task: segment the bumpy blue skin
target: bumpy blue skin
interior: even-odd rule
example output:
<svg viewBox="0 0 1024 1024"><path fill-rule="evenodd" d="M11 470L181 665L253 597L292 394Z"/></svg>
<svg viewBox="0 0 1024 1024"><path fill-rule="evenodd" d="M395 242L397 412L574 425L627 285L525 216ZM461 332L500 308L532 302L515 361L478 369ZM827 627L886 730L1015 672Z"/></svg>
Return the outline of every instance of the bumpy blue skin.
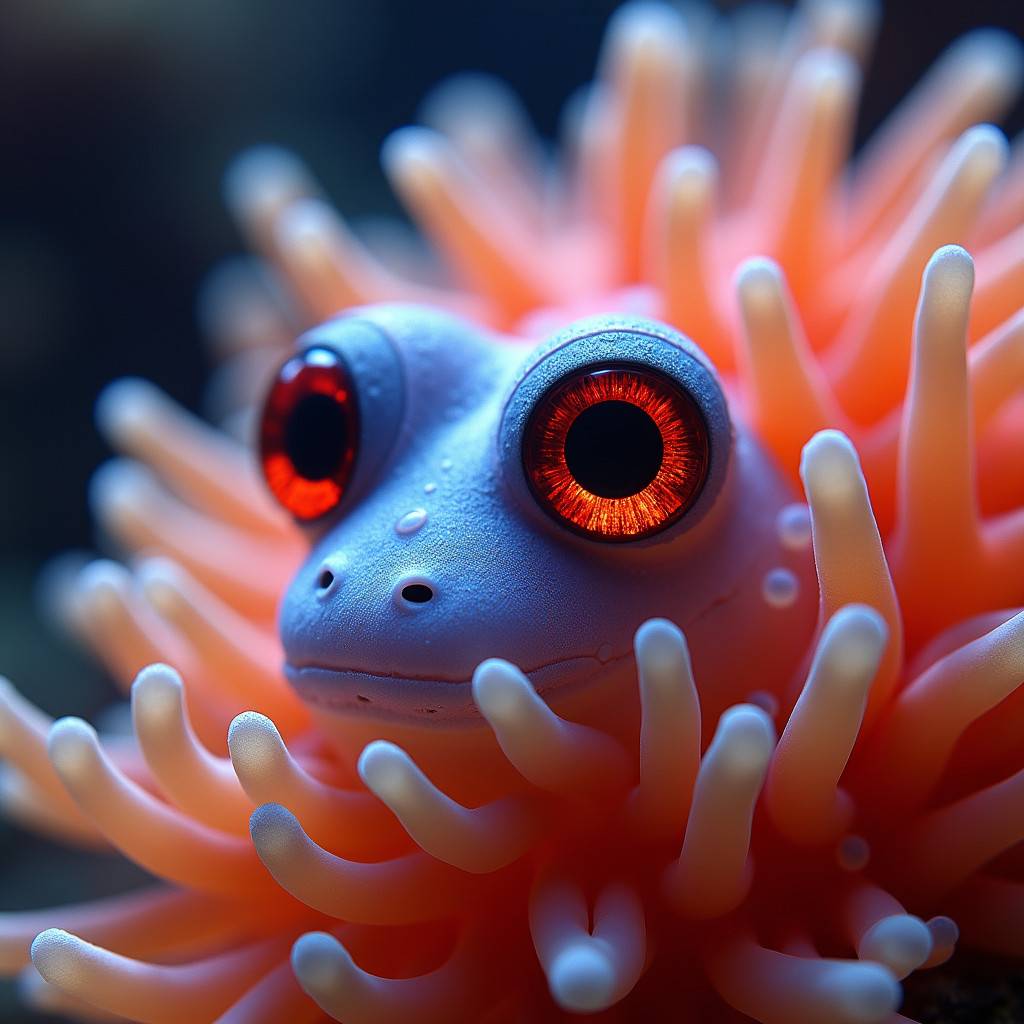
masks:
<svg viewBox="0 0 1024 1024"><path fill-rule="evenodd" d="M356 382L362 437L354 478L339 509L310 527L312 550L285 597L279 618L289 678L304 700L342 714L462 723L476 716L468 683L477 664L489 657L507 658L528 673L540 693L550 700L610 674L632 675L632 637L638 625L654 616L670 617L686 631L697 673L721 681L711 709L760 689L779 690L785 681L758 675L759 652L772 652L771 662L796 667L813 627L817 601L801 600L785 611L766 608L760 589L764 573L775 566L788 566L811 593L810 554L783 550L775 526L778 510L795 497L762 450L730 420L721 384L702 352L675 331L651 321L606 317L579 322L536 349L486 336L456 318L415 306L377 306L354 311L303 336L298 345L327 345L341 354ZM612 360L658 367L684 385L698 403L710 428L711 462L707 482L696 504L678 523L651 538L617 545L573 534L541 510L527 487L521 461L522 430L536 402L551 384L581 367ZM408 535L395 530L399 519L417 508L427 511L426 524ZM408 583L427 583L434 595L418 605L400 596Z"/></svg>

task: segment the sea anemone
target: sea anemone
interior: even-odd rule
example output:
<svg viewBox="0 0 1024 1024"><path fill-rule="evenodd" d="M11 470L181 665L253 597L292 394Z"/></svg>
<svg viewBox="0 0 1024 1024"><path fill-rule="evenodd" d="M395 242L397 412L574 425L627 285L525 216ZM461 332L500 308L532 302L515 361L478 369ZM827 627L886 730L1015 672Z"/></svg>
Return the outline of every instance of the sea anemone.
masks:
<svg viewBox="0 0 1024 1024"><path fill-rule="evenodd" d="M204 305L223 365L215 387L227 429L208 427L140 380L114 383L98 404L99 427L124 457L99 471L91 496L101 527L131 555L127 566L101 560L49 582L58 615L129 690L134 735L101 735L79 718L51 722L8 685L0 696L5 811L18 821L74 844L113 846L160 881L112 900L0 917L0 965L22 976L28 1001L80 1020L271 1022L542 1021L603 1012L601 1019L846 1024L899 1021L900 978L949 959L958 940L1001 955L1024 955L1024 760L1024 512L1019 466L1024 409L1024 162L990 124L1015 97L1023 61L1017 40L986 30L957 41L850 164L856 95L877 12L862 0L810 0L783 24L754 9L720 20L699 8L630 4L613 16L596 82L568 105L561 153L548 160L503 86L483 78L454 79L425 105L426 127L402 129L385 143L384 167L424 234L444 256L451 282L416 245L355 237L295 157L267 148L244 155L228 175L227 198L261 261L218 275ZM242 443L298 329L316 326L299 351L372 328L429 348L424 389L450 384L449 421L499 409L510 372L543 338L665 345L704 381L701 401L728 403L735 446L762 485L729 500L741 530L701 566L744 557L735 586L758 600L738 602L708 570L672 581L719 611L715 624L672 625L678 598L648 611L669 546L633 539L661 528L645 508L589 519L578 495L546 516L570 521L588 571L614 581L627 548L647 558L603 613L636 631L631 658L606 651L573 687L550 686L533 640L553 629L510 600L521 664L474 655L486 630L427 660L482 661L447 704L397 661L417 612L373 656L407 707L352 688L332 707L285 677L275 614L286 589L332 593L346 567L330 561L321 525L308 541L271 498ZM270 487L301 520L329 514L350 484L347 470L298 499L267 454L263 462ZM396 535L421 538L452 466L433 448ZM713 444L709 469L664 517L673 523L716 488ZM429 604L432 582L411 563L395 601ZM468 543L464 573L482 570L487 537ZM640 378L599 383L634 405ZM288 618L285 646L323 622ZM471 388L453 376L460 359L481 364ZM704 465L688 434L680 474ZM565 487L538 474L533 494ZM574 606L553 625L572 633Z"/></svg>

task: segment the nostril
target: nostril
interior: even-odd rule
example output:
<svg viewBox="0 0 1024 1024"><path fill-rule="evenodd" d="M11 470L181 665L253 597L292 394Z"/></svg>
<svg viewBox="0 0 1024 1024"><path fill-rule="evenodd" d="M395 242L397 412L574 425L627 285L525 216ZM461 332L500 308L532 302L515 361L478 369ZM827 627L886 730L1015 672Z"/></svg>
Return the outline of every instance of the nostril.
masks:
<svg viewBox="0 0 1024 1024"><path fill-rule="evenodd" d="M324 591L330 588L334 581L335 577L333 572L327 568L323 568L320 572L317 578L317 586L319 590Z"/></svg>
<svg viewBox="0 0 1024 1024"><path fill-rule="evenodd" d="M401 591L402 598L410 603L423 604L432 600L434 593L430 587L423 583L407 584Z"/></svg>

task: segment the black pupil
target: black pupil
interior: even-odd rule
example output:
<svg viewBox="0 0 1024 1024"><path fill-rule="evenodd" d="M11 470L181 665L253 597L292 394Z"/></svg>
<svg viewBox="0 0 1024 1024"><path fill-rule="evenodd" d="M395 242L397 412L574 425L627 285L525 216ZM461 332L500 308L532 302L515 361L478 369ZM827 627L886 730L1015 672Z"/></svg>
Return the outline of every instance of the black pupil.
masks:
<svg viewBox="0 0 1024 1024"><path fill-rule="evenodd" d="M637 494L650 484L660 469L663 457L663 440L659 429L650 416L637 406L627 402L612 400L594 404L578 415L571 425L566 437L564 452L569 471L582 488L598 497L621 498Z"/></svg>
<svg viewBox="0 0 1024 1024"><path fill-rule="evenodd" d="M312 394L303 398L293 409L285 427L284 448L298 475L309 480L320 480L333 476L341 466L347 449L348 433L344 407L330 395Z"/></svg>

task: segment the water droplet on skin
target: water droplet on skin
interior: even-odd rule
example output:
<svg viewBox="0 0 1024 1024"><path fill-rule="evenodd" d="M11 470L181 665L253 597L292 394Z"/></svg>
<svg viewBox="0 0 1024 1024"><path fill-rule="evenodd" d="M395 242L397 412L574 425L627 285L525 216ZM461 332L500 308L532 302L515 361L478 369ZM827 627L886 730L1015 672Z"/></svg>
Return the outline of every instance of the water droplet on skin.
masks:
<svg viewBox="0 0 1024 1024"><path fill-rule="evenodd" d="M870 860L871 852L869 843L861 835L849 834L842 838L836 849L836 858L839 866L845 870L853 872L863 870Z"/></svg>
<svg viewBox="0 0 1024 1024"><path fill-rule="evenodd" d="M440 464L441 470L445 472L449 471L452 467L453 463L451 459L445 458Z"/></svg>
<svg viewBox="0 0 1024 1024"><path fill-rule="evenodd" d="M424 485L424 493L430 494L437 490L437 484L434 482L429 482Z"/></svg>
<svg viewBox="0 0 1024 1024"><path fill-rule="evenodd" d="M799 584L796 577L790 570L783 568L775 568L767 572L762 582L762 595L767 604L774 608L785 608L791 606L795 601L799 593Z"/></svg>
<svg viewBox="0 0 1024 1024"><path fill-rule="evenodd" d="M421 508L417 508L402 516L395 525L396 532L400 535L409 535L414 533L424 526L427 520L427 511Z"/></svg>
<svg viewBox="0 0 1024 1024"><path fill-rule="evenodd" d="M804 550L811 544L812 536L810 512L808 506L803 503L795 503L783 507L778 514L776 522L777 533L783 546L793 550Z"/></svg>
<svg viewBox="0 0 1024 1024"><path fill-rule="evenodd" d="M600 646L597 651L598 660L603 664L608 662L613 657L613 646L609 643L605 643Z"/></svg>

